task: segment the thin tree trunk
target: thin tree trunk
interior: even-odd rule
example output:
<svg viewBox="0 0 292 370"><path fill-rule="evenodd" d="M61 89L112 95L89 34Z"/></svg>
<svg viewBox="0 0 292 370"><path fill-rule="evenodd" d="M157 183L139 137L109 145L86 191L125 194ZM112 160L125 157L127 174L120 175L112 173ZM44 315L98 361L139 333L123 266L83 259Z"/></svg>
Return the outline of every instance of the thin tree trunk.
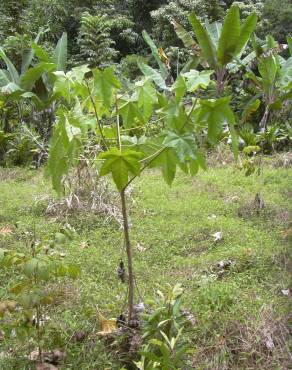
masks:
<svg viewBox="0 0 292 370"><path fill-rule="evenodd" d="M132 254L132 249L130 241L129 228L128 216L127 211L126 200L125 189L123 189L120 194L122 207L123 225L124 234L126 250L128 263L128 286L129 290L128 295L128 302L129 318L129 322L131 321L133 317L134 297L134 277L133 273Z"/></svg>
<svg viewBox="0 0 292 370"><path fill-rule="evenodd" d="M263 116L259 124L259 129L260 127L261 132L265 132L268 119L269 113L269 107L270 106L266 105L265 111Z"/></svg>

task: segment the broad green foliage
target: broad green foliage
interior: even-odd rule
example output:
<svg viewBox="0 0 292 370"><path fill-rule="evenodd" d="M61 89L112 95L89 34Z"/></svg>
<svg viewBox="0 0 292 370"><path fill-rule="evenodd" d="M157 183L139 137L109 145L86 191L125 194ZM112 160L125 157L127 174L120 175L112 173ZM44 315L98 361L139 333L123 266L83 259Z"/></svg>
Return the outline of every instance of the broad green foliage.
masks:
<svg viewBox="0 0 292 370"><path fill-rule="evenodd" d="M249 39L255 29L257 21L257 17L255 13L250 14L244 21L243 24L240 24L240 15L238 6L233 5L229 10L224 20L222 27L217 22L212 25L207 23L205 28L193 12L189 17L189 19L205 59L211 68L224 67L236 57L240 56L244 50Z"/></svg>
<svg viewBox="0 0 292 370"><path fill-rule="evenodd" d="M188 72L181 75L186 78L186 87L188 92L195 92L197 89L202 88L204 89L207 88L210 82L210 77L213 73L213 71L208 71L208 70L201 72L196 71L198 70L191 70Z"/></svg>
<svg viewBox="0 0 292 370"><path fill-rule="evenodd" d="M167 88L165 82L165 80L160 73L151 67L145 64L140 61L137 61L138 65L143 74L151 80L159 87L164 90L165 89Z"/></svg>
<svg viewBox="0 0 292 370"><path fill-rule="evenodd" d="M100 168L100 175L104 176L110 173L118 190L122 191L132 179L140 174L140 170L149 166L161 168L163 176L170 185L175 177L177 167L194 176L200 168L206 169L203 153L199 149L199 136L201 143L202 137L214 146L222 136L224 129L229 129L236 153L236 138L233 131L235 121L233 113L230 107L230 98L215 100L193 98L191 106L185 103L186 94L195 93L208 87L212 71L199 72L195 70L181 74L171 86L167 87L159 72L155 71L163 83L164 89L161 93L160 88L156 89L152 78L148 76L136 82L127 93L122 93L121 84L115 75L113 69L107 68L103 70L96 69L92 70L92 78L86 78L87 67L82 67L74 73L79 75L78 82L73 76L73 72L64 73L56 72L55 92L60 94L70 103L65 110L59 110L58 119L51 141L48 168L53 180L54 187L59 193L62 189L62 180L71 167L78 162L78 154L82 153L83 142L89 134L95 132L98 136L104 152L98 158L103 161ZM103 126L103 120L106 116L114 118L111 123ZM117 147L115 141L119 142L122 147ZM161 123L163 128L157 129Z"/></svg>
<svg viewBox="0 0 292 370"><path fill-rule="evenodd" d="M200 46L202 50L202 52L205 58L208 62L211 67L216 65L216 52L215 47L212 41L210 36L206 30L202 25L195 15L196 14L191 14L189 17L190 22L193 28L196 35L196 37Z"/></svg>
<svg viewBox="0 0 292 370"><path fill-rule="evenodd" d="M169 73L165 65L162 61L159 54L158 50L155 44L151 38L145 30L144 30L142 34L144 39L147 43L151 49L152 54L154 57L156 61L159 66L160 71L161 75L164 79L166 79Z"/></svg>
<svg viewBox="0 0 292 370"><path fill-rule="evenodd" d="M99 103L99 106L102 112L104 109L107 110L109 109L112 103L113 98L115 89L122 87L120 83L115 76L113 71L111 68L107 68L102 71L97 69L93 70L94 83L94 87L93 91L94 95Z"/></svg>
<svg viewBox="0 0 292 370"><path fill-rule="evenodd" d="M122 151L116 148L111 148L110 150L100 155L100 158L105 160L100 169L100 175L103 176L109 173L111 173L114 181L119 191L126 187L129 179L129 173L136 176L139 175L141 166L139 160L143 157L143 153L128 149Z"/></svg>
<svg viewBox="0 0 292 370"><path fill-rule="evenodd" d="M186 354L189 346L183 342L182 335L183 329L188 326L186 321L182 315L180 310L181 302L181 298L183 291L180 285L176 285L175 287L164 294L160 291L157 292L156 307L150 315L146 315L145 319L142 351L140 353L142 357L140 362L136 363L140 370L163 369L178 369L184 367Z"/></svg>

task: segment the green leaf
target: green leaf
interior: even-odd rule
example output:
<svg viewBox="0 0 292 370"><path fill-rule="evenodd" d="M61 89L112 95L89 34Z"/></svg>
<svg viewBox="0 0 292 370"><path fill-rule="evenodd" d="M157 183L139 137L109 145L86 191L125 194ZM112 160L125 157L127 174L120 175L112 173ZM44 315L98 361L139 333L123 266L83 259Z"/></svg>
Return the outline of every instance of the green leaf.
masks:
<svg viewBox="0 0 292 370"><path fill-rule="evenodd" d="M240 32L240 23L239 6L232 6L229 10L223 24L221 34L219 40L217 54L218 62L223 66L229 63L232 59L235 53L237 46L239 42Z"/></svg>
<svg viewBox="0 0 292 370"><path fill-rule="evenodd" d="M196 157L196 143L194 138L191 134L187 133L183 134L179 134L175 132L169 131L163 143L164 145L168 147L173 148L180 162L184 163L188 161L190 159L195 159Z"/></svg>
<svg viewBox="0 0 292 370"><path fill-rule="evenodd" d="M260 74L262 78L262 83L266 94L269 96L272 88L273 88L275 81L278 69L278 65L276 60L274 56L272 54L267 57L263 57L260 61L258 67Z"/></svg>
<svg viewBox="0 0 292 370"><path fill-rule="evenodd" d="M256 27L257 21L257 17L256 13L251 13L245 20L241 27L240 33L235 52L236 55L241 54L250 38Z"/></svg>
<svg viewBox="0 0 292 370"><path fill-rule="evenodd" d="M172 91L175 91L176 100L179 101L182 99L185 94L187 90L187 86L184 77L183 79L183 75L179 75L175 81L171 88Z"/></svg>
<svg viewBox="0 0 292 370"><path fill-rule="evenodd" d="M176 166L178 162L178 160L173 148L170 148L170 147L163 150L152 163L150 167L158 167L162 169L162 173L165 181L166 181L168 185L171 185L175 177L176 171Z"/></svg>
<svg viewBox="0 0 292 370"><path fill-rule="evenodd" d="M189 19L195 33L197 39L202 50L202 52L209 65L212 67L215 67L217 62L215 48L210 36L206 30L202 25L193 12L189 17Z"/></svg>
<svg viewBox="0 0 292 370"><path fill-rule="evenodd" d="M33 47L31 47L31 48L23 57L21 69L21 74L25 73L31 64L34 57L35 51ZM40 29L34 41L34 43L36 46L40 38L43 33L43 29Z"/></svg>
<svg viewBox="0 0 292 370"><path fill-rule="evenodd" d="M77 119L59 110L57 118L57 122L55 125L49 148L49 155L47 169L47 173L52 179L52 184L54 189L57 193L61 193L63 189L62 186L62 182L63 176L67 174L70 167L76 163L79 154L81 150L81 127Z"/></svg>
<svg viewBox="0 0 292 370"><path fill-rule="evenodd" d="M57 70L60 71L64 71L66 70L67 58L67 34L68 33L64 32L58 42L54 51L54 61L57 67Z"/></svg>
<svg viewBox="0 0 292 370"><path fill-rule="evenodd" d="M195 70L191 70L188 72L183 74L183 75L187 80L187 84L186 82L187 87L187 91L192 92L196 91L199 87L204 89L209 85L210 81L210 77L213 73L213 71L208 71L208 70L200 72L199 72Z"/></svg>
<svg viewBox="0 0 292 370"><path fill-rule="evenodd" d="M252 114L257 111L261 103L260 99L251 99L245 107L244 107L241 118L243 122L247 121Z"/></svg>
<svg viewBox="0 0 292 370"><path fill-rule="evenodd" d="M289 35L286 37L289 50L290 54L291 57L292 55L292 36Z"/></svg>
<svg viewBox="0 0 292 370"><path fill-rule="evenodd" d="M212 41L216 48L218 47L218 44L222 29L222 24L218 22L214 22L210 24L210 23L206 21L205 27Z"/></svg>
<svg viewBox="0 0 292 370"><path fill-rule="evenodd" d="M292 86L292 57L289 57L281 67L279 83L279 86L284 90L290 90L291 92Z"/></svg>
<svg viewBox="0 0 292 370"><path fill-rule="evenodd" d="M168 105L164 111L166 115L166 120L168 128L175 131L177 130L181 130L184 125L186 124L188 117L185 111L185 107L184 106L180 101L175 101L177 102L172 102Z"/></svg>
<svg viewBox="0 0 292 370"><path fill-rule="evenodd" d="M225 97L220 99L214 100L201 100L200 102L201 106L198 118L199 121L206 122L208 126L208 139L211 144L215 144L218 140L223 130L223 125L226 124L233 125L235 120L234 115L230 107L230 97Z"/></svg>
<svg viewBox="0 0 292 370"><path fill-rule="evenodd" d="M0 72L0 88L5 86L11 82L10 78L9 73L7 70L1 69Z"/></svg>
<svg viewBox="0 0 292 370"><path fill-rule="evenodd" d="M61 71L58 71L53 74L57 77L56 78L54 85L54 92L56 96L64 98L69 104L71 102L71 98L73 98L71 91L71 85L72 81L69 79L68 75Z"/></svg>
<svg viewBox="0 0 292 370"><path fill-rule="evenodd" d="M32 43L32 49L33 49L35 54L40 61L50 63L54 63L54 59L40 46L35 43Z"/></svg>
<svg viewBox="0 0 292 370"><path fill-rule="evenodd" d="M56 66L54 63L50 63L42 62L36 66L27 70L22 76L20 81L20 85L24 90L29 91L32 89L37 80L39 80L42 75L46 72L51 72L55 70Z"/></svg>
<svg viewBox="0 0 292 370"><path fill-rule="evenodd" d="M28 276L32 276L36 271L38 267L39 261L37 258L32 258L26 262L23 266L23 270L24 274Z"/></svg>
<svg viewBox="0 0 292 370"><path fill-rule="evenodd" d="M116 90L121 87L119 80L115 77L114 72L112 68L108 67L103 70L95 69L93 70L94 86L94 94L96 95L97 101L106 109L104 110L109 110L113 100L113 96Z"/></svg>
<svg viewBox="0 0 292 370"><path fill-rule="evenodd" d="M130 99L124 103L123 102L119 108L119 113L122 117L123 119L123 123L126 128L132 128L137 126L141 126L144 122L144 118L139 108L138 103L137 101L134 101Z"/></svg>
<svg viewBox="0 0 292 370"><path fill-rule="evenodd" d="M137 62L138 66L143 74L151 80L159 87L164 90L168 88L167 87L165 83L165 80L158 71L147 65L138 60Z"/></svg>
<svg viewBox="0 0 292 370"><path fill-rule="evenodd" d="M172 21L172 23L174 27L174 29L177 35L182 41L185 47L187 48L194 49L197 45L197 44L188 31L186 31L184 27L177 22L176 21Z"/></svg>
<svg viewBox="0 0 292 370"><path fill-rule="evenodd" d="M149 35L144 29L142 32L142 35L144 39L149 46L154 57L159 66L160 72L162 77L165 79L168 77L169 73L164 63L162 62L157 48L153 41Z"/></svg>
<svg viewBox="0 0 292 370"><path fill-rule="evenodd" d="M152 113L154 104L157 103L157 99L156 90L153 85L148 79L138 81L135 85L136 87L136 91L138 99L138 106L139 108L143 108L144 118L146 122L150 117Z"/></svg>
<svg viewBox="0 0 292 370"><path fill-rule="evenodd" d="M141 165L139 161L144 155L143 153L128 149L122 151L116 148L111 148L111 149L103 153L99 157L105 160L100 169L100 175L103 176L109 173L111 173L114 181L118 190L118 191L122 191L128 183L129 177L129 172L135 176L139 175L140 171Z"/></svg>
<svg viewBox="0 0 292 370"><path fill-rule="evenodd" d="M14 83L18 85L19 83L20 78L18 73L15 67L8 57L6 55L3 49L0 46L0 58L2 58L6 65L10 76L10 80Z"/></svg>

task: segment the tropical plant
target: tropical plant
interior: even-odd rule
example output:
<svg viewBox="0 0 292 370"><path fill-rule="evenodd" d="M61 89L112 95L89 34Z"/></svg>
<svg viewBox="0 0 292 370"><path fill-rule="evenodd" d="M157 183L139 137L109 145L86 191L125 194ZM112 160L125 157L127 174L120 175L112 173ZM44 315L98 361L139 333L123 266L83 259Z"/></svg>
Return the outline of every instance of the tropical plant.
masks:
<svg viewBox="0 0 292 370"><path fill-rule="evenodd" d="M230 64L241 57L252 34L256 26L257 21L257 17L255 13L249 15L241 25L240 20L240 14L239 7L234 5L229 10L222 25L218 22L212 23L207 22L203 25L194 13L189 16L189 20L191 24L196 37L197 43L192 37L181 25L176 22L174 24L177 33L187 47L192 49L194 53L194 57L190 61L194 66L200 63L214 70L217 87L217 96L221 95L229 78L228 71L232 66Z"/></svg>
<svg viewBox="0 0 292 370"><path fill-rule="evenodd" d="M140 352L141 360L136 363L137 368L142 370L161 369L179 369L186 365L186 354L190 349L188 344L182 340L182 334L183 330L186 325L186 320L181 311L181 301L183 290L179 284L173 288L169 288L168 292L164 295L161 291L157 291L156 308L148 314L143 316L144 322L142 329L143 331L143 344Z"/></svg>
<svg viewBox="0 0 292 370"><path fill-rule="evenodd" d="M0 249L0 266L4 269L8 268L18 272L19 281L7 291L7 299L0 302L0 317L2 317L2 328L9 336L14 330L20 338L25 338L27 335L36 341L38 348L38 359L41 364L43 361L43 344L42 339L45 326L44 308L54 303L58 293L50 283L57 282L64 277L76 278L79 273L79 268L77 265L67 264L62 260L62 253L58 247L58 239L60 242L60 235L66 239L64 235L60 233L56 234L53 240L49 241L49 245L37 241L34 232L30 250L26 253L18 252L14 250Z"/></svg>
<svg viewBox="0 0 292 370"><path fill-rule="evenodd" d="M111 63L118 53L114 47L115 43L110 36L110 28L107 15L91 15L87 12L84 12L81 18L81 25L78 38L78 42L80 47L80 55L82 60L87 62L91 67L93 67L101 65L105 65Z"/></svg>
<svg viewBox="0 0 292 370"><path fill-rule="evenodd" d="M188 174L195 175L200 168L206 168L204 156L199 149L198 139L195 134L204 131L204 138L212 145L216 144L224 129L229 127L235 150L234 116L229 104L230 98L226 97L216 100L200 99L198 92L209 86L211 71L200 72L193 70L180 76L169 88L158 71L139 61L139 66L145 77L133 84L129 91L122 90L122 86L111 68L89 70L86 66L75 68L67 73L57 72L54 92L63 98L68 104L57 112L57 120L51 141L48 165L48 173L51 175L54 189L60 193L63 189L62 180L71 167L78 164L78 158L83 151L87 136L96 135L103 152L99 156L97 163L100 176L111 174L116 188L120 195L125 247L128 260L128 316L129 326L134 320L134 277L126 194L128 185L148 167L160 167L164 178L170 185L173 181L178 167ZM162 125L160 130L151 130L158 125ZM186 94L190 95L190 99L185 99ZM161 67L165 68L161 61Z"/></svg>
<svg viewBox="0 0 292 370"><path fill-rule="evenodd" d="M9 126L5 122L9 119L5 113L10 105L16 105L18 113L18 119L19 123L27 121L28 124L34 123L38 132L46 139L46 131L50 132L54 120L55 100L56 98L53 93L53 89L54 71L65 70L67 62L67 35L64 33L58 42L51 57L37 43L43 32L40 31L28 52L23 55L22 64L20 70L17 69L1 47L0 50L0 58L6 63L6 69L0 69L0 98L1 104L0 108L3 112L4 120L4 125ZM25 108L29 105L30 114L25 114ZM44 122L48 121L47 130ZM38 62L35 61L38 57Z"/></svg>

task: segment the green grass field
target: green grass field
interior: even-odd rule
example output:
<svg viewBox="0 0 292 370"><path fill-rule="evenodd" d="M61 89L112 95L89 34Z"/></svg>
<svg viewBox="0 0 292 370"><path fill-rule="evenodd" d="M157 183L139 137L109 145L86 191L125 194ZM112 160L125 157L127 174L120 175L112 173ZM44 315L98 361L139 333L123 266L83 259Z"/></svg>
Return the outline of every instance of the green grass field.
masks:
<svg viewBox="0 0 292 370"><path fill-rule="evenodd" d="M191 344L194 369L289 369L289 347L287 327L290 297L280 292L289 287L291 275L289 271L289 245L291 251L292 169L270 168L264 171L264 190L265 208L259 217L253 210L252 204L258 185L257 176L245 177L243 173L231 167L211 169L193 178L180 174L170 189L156 172L147 172L135 182L131 203L132 243L134 250L135 272L141 296L146 303L153 298L156 289L165 290L169 284L181 283L185 289L183 306L194 315L196 323L187 335ZM0 236L0 247L25 251L29 246L26 233L35 226L38 239L44 239L57 232L67 221L76 231L74 238L64 247L65 259L80 265L81 273L75 281L61 281L59 302L48 308L48 319L45 337L47 349L60 348L66 352L66 359L60 369L120 369L118 362L95 333L99 330L98 309L105 317L116 317L122 312L125 302L126 286L118 282L116 270L121 258L125 258L122 251L122 234L118 224L113 220L106 220L105 216L86 212L75 212L66 219L60 219L45 214L49 196L53 196L50 185L43 177L41 172L17 169L1 169L0 174L0 227L13 226L12 234ZM24 356L36 348L35 343L27 338L23 341L15 336L8 338L4 336L0 342L0 369L31 369ZM6 299L9 289L19 278L17 273L1 269L0 274L0 300ZM87 331L86 339L80 343L73 342L72 337L77 330ZM221 270L217 264L229 260L232 266ZM213 233L221 232L222 238L215 243ZM83 248L85 242L89 244Z"/></svg>

